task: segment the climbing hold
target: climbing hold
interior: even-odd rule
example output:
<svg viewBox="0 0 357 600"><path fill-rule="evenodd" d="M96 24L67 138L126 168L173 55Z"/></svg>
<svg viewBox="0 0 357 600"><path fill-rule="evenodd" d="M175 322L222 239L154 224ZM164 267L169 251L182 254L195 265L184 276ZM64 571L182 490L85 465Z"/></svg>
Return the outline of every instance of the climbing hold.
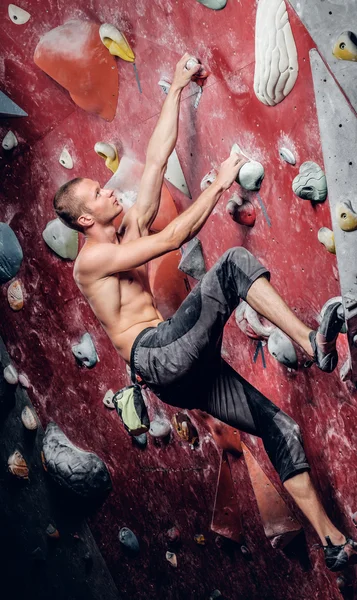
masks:
<svg viewBox="0 0 357 600"><path fill-rule="evenodd" d="M54 422L50 422L47 427L43 442L43 456L44 466L47 472L58 485L66 489L83 498L90 499L95 499L101 496L110 490L112 486L109 472L105 464L96 454L82 450L74 445Z"/></svg>
<svg viewBox="0 0 357 600"><path fill-rule="evenodd" d="M297 369L298 364L297 357L294 347L289 337L280 330L281 329L276 328L271 334L268 339L268 350L271 355L279 362L292 369Z"/></svg>
<svg viewBox="0 0 357 600"><path fill-rule="evenodd" d="M221 592L217 589L210 593L210 595L209 600L216 600L218 598L222 598L222 596Z"/></svg>
<svg viewBox="0 0 357 600"><path fill-rule="evenodd" d="M73 160L69 152L66 148L64 148L61 153L59 160L60 164L67 169L72 170L74 165Z"/></svg>
<svg viewBox="0 0 357 600"><path fill-rule="evenodd" d="M166 553L166 560L170 563L172 567L177 568L177 558L175 553L168 551Z"/></svg>
<svg viewBox="0 0 357 600"><path fill-rule="evenodd" d="M256 18L255 49L255 56L256 60L254 80L254 90L257 97L264 105L273 106L279 103L290 93L294 86L298 75L298 60L296 46L289 22L289 18L284 0L260 0L258 4Z"/></svg>
<svg viewBox="0 0 357 600"><path fill-rule="evenodd" d="M323 227L319 229L318 234L318 238L319 242L323 244L328 251L333 254L336 254L335 240L333 231L326 227Z"/></svg>
<svg viewBox="0 0 357 600"><path fill-rule="evenodd" d="M77 360L83 365L87 367L87 368L91 368L95 366L98 360L98 356L93 342L90 335L87 331L81 338L79 344L72 345L72 352Z"/></svg>
<svg viewBox="0 0 357 600"><path fill-rule="evenodd" d="M5 223L0 223L0 283L5 283L12 279L16 275L20 268L23 257L22 249L16 236L12 229Z"/></svg>
<svg viewBox="0 0 357 600"><path fill-rule="evenodd" d="M111 54L120 58L128 62L135 62L135 55L130 46L124 34L119 31L115 26L111 24L105 23L100 26L99 32L100 38L102 42L108 49Z"/></svg>
<svg viewBox="0 0 357 600"><path fill-rule="evenodd" d="M19 380L18 373L14 366L10 364L4 368L3 374L6 381L8 383L12 385L16 385L17 384Z"/></svg>
<svg viewBox="0 0 357 600"><path fill-rule="evenodd" d="M131 555L137 555L140 550L139 542L137 537L128 527L122 527L119 532L119 540L124 549Z"/></svg>
<svg viewBox="0 0 357 600"><path fill-rule="evenodd" d="M167 168L164 176L169 182L191 199L191 195L188 188L186 181L179 159L175 149L172 153L169 157L167 164Z"/></svg>
<svg viewBox="0 0 357 600"><path fill-rule="evenodd" d="M13 4L9 4L8 7L8 13L10 18L12 22L18 25L21 25L27 23L31 16L27 11Z"/></svg>
<svg viewBox="0 0 357 600"><path fill-rule="evenodd" d="M269 321L260 315L251 307L245 301L241 301L235 312L235 319L238 326L247 336L256 339L267 339L276 328Z"/></svg>
<svg viewBox="0 0 357 600"><path fill-rule="evenodd" d="M205 175L201 181L200 186L201 191L205 190L214 182L217 177L217 170L213 169Z"/></svg>
<svg viewBox="0 0 357 600"><path fill-rule="evenodd" d="M170 528L166 533L166 538L168 543L174 545L179 543L180 541L181 536L180 532L178 528L174 526L175 527Z"/></svg>
<svg viewBox="0 0 357 600"><path fill-rule="evenodd" d="M265 171L262 164L254 160L250 160L237 143L234 143L231 149L231 154L236 153L241 154L247 158L249 162L245 163L241 168L238 174L236 181L245 189L251 191L259 191L263 180L265 175Z"/></svg>
<svg viewBox="0 0 357 600"><path fill-rule="evenodd" d="M227 540L242 544L242 527L241 510L237 498L230 467L226 451L221 452L219 472L216 487L214 505L211 524L211 530L220 535L215 538L216 545L221 548L227 547Z"/></svg>
<svg viewBox="0 0 357 600"><path fill-rule="evenodd" d="M339 318L344 319L344 312L342 304L343 301L342 296L338 296L340 297L333 297L331 298L327 301L325 303L322 307L320 312L317 318L318 322L321 323L324 316L325 312L327 309L331 304L335 304L336 302L341 304L341 306L337 313ZM344 323L341 328L340 333L345 334L347 333L347 330L346 323Z"/></svg>
<svg viewBox="0 0 357 600"><path fill-rule="evenodd" d="M352 517L353 523L357 529L357 512L356 512L354 513L353 513Z"/></svg>
<svg viewBox="0 0 357 600"><path fill-rule="evenodd" d="M295 194L302 199L311 200L318 202L325 202L327 195L327 183L325 175L319 165L311 161L307 161L300 166L299 173L293 181L292 188Z"/></svg>
<svg viewBox="0 0 357 600"><path fill-rule="evenodd" d="M115 173L118 168L119 164L119 160L117 151L115 145L110 143L102 142L97 142L94 147L95 152L102 158L105 160L105 164L108 169Z"/></svg>
<svg viewBox="0 0 357 600"><path fill-rule="evenodd" d="M240 548L241 552L247 559L251 559L252 557L252 555L248 547L244 545L243 544Z"/></svg>
<svg viewBox="0 0 357 600"><path fill-rule="evenodd" d="M24 373L20 373L18 378L20 385L26 389L27 389L30 387L30 383L28 378Z"/></svg>
<svg viewBox="0 0 357 600"><path fill-rule="evenodd" d="M244 201L240 206L232 197L226 205L226 209L227 213L231 216L232 220L238 223L249 227L253 227L255 223L256 217L256 213L255 209L253 205L250 201Z"/></svg>
<svg viewBox="0 0 357 600"><path fill-rule="evenodd" d="M194 537L194 541L199 545L205 545L206 541L204 535L202 534L196 534Z"/></svg>
<svg viewBox="0 0 357 600"><path fill-rule="evenodd" d="M357 230L357 213L353 209L350 201L347 200L343 202L339 202L336 206L336 216L338 224L342 230L348 232Z"/></svg>
<svg viewBox="0 0 357 600"><path fill-rule="evenodd" d="M206 268L202 251L202 246L200 241L198 238L194 237L185 245L180 262L178 266L179 270L192 277L198 280L202 279L202 278L206 272Z"/></svg>
<svg viewBox="0 0 357 600"><path fill-rule="evenodd" d="M103 402L106 407L111 409L115 409L115 406L113 402L113 398L114 394L113 390L109 389L106 393L103 399Z"/></svg>
<svg viewBox="0 0 357 600"><path fill-rule="evenodd" d="M186 413L178 412L173 417L172 421L174 428L181 439L187 442L193 447L198 444L198 433L195 427L192 423L189 416Z"/></svg>
<svg viewBox="0 0 357 600"><path fill-rule="evenodd" d="M337 41L333 50L333 55L337 58L341 60L353 61L357 61L357 37L352 31L346 31L341 33Z"/></svg>
<svg viewBox="0 0 357 600"><path fill-rule="evenodd" d="M118 71L114 57L107 51L99 36L99 24L86 20L73 19L45 33L37 45L34 55L35 64L67 90L75 103L88 112L96 114L109 121L113 120L117 108L119 84Z"/></svg>
<svg viewBox="0 0 357 600"><path fill-rule="evenodd" d="M2 144L3 149L8 151L18 146L18 141L15 135L12 131L9 131L5 136L3 139Z"/></svg>
<svg viewBox="0 0 357 600"><path fill-rule="evenodd" d="M185 65L185 69L188 70L192 69L194 67L199 64L200 64L200 62L197 58L193 57L190 57L187 61Z"/></svg>
<svg viewBox="0 0 357 600"><path fill-rule="evenodd" d="M46 533L49 538L54 540L59 539L60 535L56 527L51 523L50 523L46 529Z"/></svg>
<svg viewBox="0 0 357 600"><path fill-rule="evenodd" d="M29 115L22 109L5 94L0 91L0 116L7 117L18 117L22 116L24 117Z"/></svg>
<svg viewBox="0 0 357 600"><path fill-rule="evenodd" d="M198 2L208 8L215 10L219 10L223 9L226 5L227 4L227 0L198 0Z"/></svg>
<svg viewBox="0 0 357 600"><path fill-rule="evenodd" d="M146 432L141 434L137 436L132 436L133 443L134 443L141 448L145 448L147 445L147 436Z"/></svg>
<svg viewBox="0 0 357 600"><path fill-rule="evenodd" d="M165 80L163 79L161 79L158 83L158 84L162 89L166 95L167 95L171 86L171 84Z"/></svg>
<svg viewBox="0 0 357 600"><path fill-rule="evenodd" d="M292 151L284 147L281 147L279 150L279 154L282 159L286 162L292 165L295 165L296 163L296 159Z"/></svg>
<svg viewBox="0 0 357 600"><path fill-rule="evenodd" d="M150 422L150 427L149 432L153 437L158 438L165 438L170 434L171 428L170 422L166 420L158 418L157 418Z"/></svg>
<svg viewBox="0 0 357 600"><path fill-rule="evenodd" d="M22 310L24 302L22 289L21 284L19 280L15 280L9 285L7 292L7 296L8 302L13 311L17 311Z"/></svg>
<svg viewBox="0 0 357 600"><path fill-rule="evenodd" d="M57 218L47 223L46 227L43 232L42 236L47 245L59 256L64 259L75 260L78 253L78 232L68 227L58 218Z"/></svg>
<svg viewBox="0 0 357 600"><path fill-rule="evenodd" d="M34 561L39 562L37 563L46 561L46 554L43 550L42 548L38 547L34 549L31 554L31 555Z"/></svg>
<svg viewBox="0 0 357 600"><path fill-rule="evenodd" d="M27 430L32 431L37 430L38 426L37 420L33 411L29 406L25 406L21 414L21 420L24 426Z"/></svg>
<svg viewBox="0 0 357 600"><path fill-rule="evenodd" d="M8 469L10 473L14 475L20 479L28 479L29 470L26 462L21 453L16 449L15 452L9 457L8 462Z"/></svg>

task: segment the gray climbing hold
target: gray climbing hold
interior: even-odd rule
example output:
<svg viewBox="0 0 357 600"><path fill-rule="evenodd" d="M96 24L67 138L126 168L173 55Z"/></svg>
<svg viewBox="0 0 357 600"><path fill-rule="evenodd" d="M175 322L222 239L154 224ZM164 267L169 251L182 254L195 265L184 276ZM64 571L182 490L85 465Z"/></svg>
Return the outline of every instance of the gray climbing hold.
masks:
<svg viewBox="0 0 357 600"><path fill-rule="evenodd" d="M45 229L42 234L44 240L49 247L59 256L64 259L75 260L78 253L78 232L68 227L57 218L52 220L47 224Z"/></svg>
<svg viewBox="0 0 357 600"><path fill-rule="evenodd" d="M12 22L18 25L21 25L27 23L31 16L30 13L23 9L13 4L9 4L8 7L8 14Z"/></svg>
<svg viewBox="0 0 357 600"><path fill-rule="evenodd" d="M7 151L11 150L16 147L18 146L18 141L14 133L10 130L5 136L3 139L2 144L2 148Z"/></svg>
<svg viewBox="0 0 357 600"><path fill-rule="evenodd" d="M231 155L234 153L241 154L248 159L249 162L245 163L240 169L236 180L243 188L249 191L259 191L263 180L265 175L265 171L262 164L254 160L249 159L249 157L245 154L237 143L234 143L231 149Z"/></svg>
<svg viewBox="0 0 357 600"><path fill-rule="evenodd" d="M19 270L23 259L23 254L22 249L16 236L12 229L5 223L0 223L0 283L5 283L14 277Z"/></svg>
<svg viewBox="0 0 357 600"><path fill-rule="evenodd" d="M113 402L113 398L114 394L113 390L109 389L106 393L103 399L103 402L106 407L111 409L115 409L115 406Z"/></svg>
<svg viewBox="0 0 357 600"><path fill-rule="evenodd" d="M90 335L87 331L81 338L80 343L72 346L72 352L78 361L82 364L88 368L94 367L98 360L98 356L93 342Z"/></svg>
<svg viewBox="0 0 357 600"><path fill-rule="evenodd" d="M64 147L59 158L59 161L61 165L65 168L69 170L73 169L74 163L69 151L65 148Z"/></svg>
<svg viewBox="0 0 357 600"><path fill-rule="evenodd" d="M171 426L170 422L164 419L157 418L150 422L150 427L149 431L150 435L156 438L164 438L168 436L171 430Z"/></svg>
<svg viewBox="0 0 357 600"><path fill-rule="evenodd" d="M223 9L226 5L227 4L227 0L198 0L198 2L208 8L215 10L219 10Z"/></svg>
<svg viewBox="0 0 357 600"><path fill-rule="evenodd" d="M277 360L289 368L296 369L298 365L297 356L293 345L289 337L280 330L281 329L276 328L271 334L268 339L268 350L271 355Z"/></svg>
<svg viewBox="0 0 357 600"><path fill-rule="evenodd" d="M82 450L72 443L55 423L51 422L47 427L43 442L43 455L44 465L47 472L56 483L63 488L72 492L80 497L93 500L102 496L112 488L110 475L105 464L96 454Z"/></svg>
<svg viewBox="0 0 357 600"><path fill-rule="evenodd" d="M222 596L221 592L217 589L210 594L209 600L216 600L218 598L222 598Z"/></svg>
<svg viewBox="0 0 357 600"><path fill-rule="evenodd" d="M146 448L147 444L147 435L148 434L144 433L137 436L132 436L132 439L135 444L141 448Z"/></svg>
<svg viewBox="0 0 357 600"><path fill-rule="evenodd" d="M138 538L136 536L128 527L122 527L119 532L119 540L121 544L129 554L133 555L137 555L139 553L140 549Z"/></svg>
<svg viewBox="0 0 357 600"><path fill-rule="evenodd" d="M296 159L292 151L284 147L281 147L279 150L279 154L282 159L289 164L294 165L296 164Z"/></svg>
<svg viewBox="0 0 357 600"><path fill-rule="evenodd" d="M177 568L177 557L175 553L168 551L166 553L166 560L170 563L172 567Z"/></svg>
<svg viewBox="0 0 357 600"><path fill-rule="evenodd" d="M302 164L298 174L293 181L292 188L295 194L302 199L311 200L318 202L325 202L327 195L327 181L324 173L320 166L316 163L311 161L307 161Z"/></svg>
<svg viewBox="0 0 357 600"><path fill-rule="evenodd" d="M13 365L9 364L4 369L3 374L6 381L8 383L12 385L17 385L19 378L18 373L16 369Z"/></svg>
<svg viewBox="0 0 357 600"><path fill-rule="evenodd" d="M24 111L14 102L9 98L4 93L0 91L0 116L7 117L28 116L28 114Z"/></svg>
<svg viewBox="0 0 357 600"><path fill-rule="evenodd" d="M183 251L182 257L178 266L178 268L186 274L198 280L202 279L202 278L206 272L205 264L202 252L202 248L201 241L196 237L189 241Z"/></svg>

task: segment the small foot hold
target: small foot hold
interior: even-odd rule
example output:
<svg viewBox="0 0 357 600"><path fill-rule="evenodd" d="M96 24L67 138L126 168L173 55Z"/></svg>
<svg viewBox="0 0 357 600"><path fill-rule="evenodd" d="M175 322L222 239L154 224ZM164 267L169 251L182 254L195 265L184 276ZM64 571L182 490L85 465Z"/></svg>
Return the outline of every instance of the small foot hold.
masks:
<svg viewBox="0 0 357 600"><path fill-rule="evenodd" d="M309 338L314 354L314 361L321 370L329 373L333 371L337 365L338 359L336 348L336 341L345 321L341 317L341 310L342 306L340 302L336 302L327 306L317 331L310 331Z"/></svg>
<svg viewBox="0 0 357 600"><path fill-rule="evenodd" d="M279 362L292 369L297 369L298 364L297 357L294 347L289 337L280 330L276 328L269 337L268 342L268 350L271 355Z"/></svg>
<svg viewBox="0 0 357 600"><path fill-rule="evenodd" d="M350 538L347 538L345 543L341 545L333 545L328 535L326 538L327 545L323 547L325 558L325 562L328 569L333 572L341 571L342 570L349 566L357 563L357 543Z"/></svg>

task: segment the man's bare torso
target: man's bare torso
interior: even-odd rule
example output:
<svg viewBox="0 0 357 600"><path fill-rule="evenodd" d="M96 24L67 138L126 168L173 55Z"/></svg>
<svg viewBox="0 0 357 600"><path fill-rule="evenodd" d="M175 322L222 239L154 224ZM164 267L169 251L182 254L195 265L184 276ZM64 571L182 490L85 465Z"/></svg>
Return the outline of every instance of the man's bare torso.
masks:
<svg viewBox="0 0 357 600"><path fill-rule="evenodd" d="M98 243L87 240L77 258L74 268L74 278L80 290L86 299L116 348L125 361L129 362L132 344L137 336L144 328L156 325L164 319L155 305L148 278L148 268L147 264L131 270L101 277L96 274L89 274L83 275L81 267L87 259L88 251L93 244ZM113 244L124 244L141 236L134 223L130 228L126 229Z"/></svg>

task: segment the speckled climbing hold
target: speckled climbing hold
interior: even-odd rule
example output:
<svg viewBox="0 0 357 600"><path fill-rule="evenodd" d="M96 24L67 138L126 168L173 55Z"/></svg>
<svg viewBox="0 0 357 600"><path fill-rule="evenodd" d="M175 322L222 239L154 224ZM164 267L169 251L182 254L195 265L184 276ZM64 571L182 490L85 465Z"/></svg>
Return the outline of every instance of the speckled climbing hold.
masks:
<svg viewBox="0 0 357 600"><path fill-rule="evenodd" d="M3 374L6 381L8 383L12 385L16 385L18 383L19 379L18 373L16 369L13 365L9 364L4 369Z"/></svg>
<svg viewBox="0 0 357 600"><path fill-rule="evenodd" d="M166 559L170 564L172 567L177 568L177 557L175 553L168 551L166 553Z"/></svg>
<svg viewBox="0 0 357 600"><path fill-rule="evenodd" d="M289 164L294 165L296 164L296 160L295 156L292 151L284 147L281 147L279 150L279 154L282 159Z"/></svg>
<svg viewBox="0 0 357 600"><path fill-rule="evenodd" d="M9 131L5 136L3 139L2 144L3 149L7 151L11 150L14 148L18 146L18 141L15 135L12 131Z"/></svg>
<svg viewBox="0 0 357 600"><path fill-rule="evenodd" d="M99 32L100 38L102 42L108 49L111 54L120 58L128 62L135 62L135 55L130 46L124 34L119 31L113 24L105 23L100 26Z"/></svg>
<svg viewBox="0 0 357 600"><path fill-rule="evenodd" d="M166 538L168 543L174 545L179 543L181 538L181 535L179 529L175 526L171 528L166 532Z"/></svg>
<svg viewBox="0 0 357 600"><path fill-rule="evenodd" d="M76 358L80 363L88 368L91 368L95 366L98 360L98 356L93 342L90 335L87 331L81 338L80 343L72 346L72 352Z"/></svg>
<svg viewBox="0 0 357 600"><path fill-rule="evenodd" d="M22 263L23 255L22 249L16 236L12 229L5 223L0 223L0 283L5 283L12 279L18 272Z"/></svg>
<svg viewBox="0 0 357 600"><path fill-rule="evenodd" d="M327 195L327 181L324 173L320 166L316 163L311 161L307 161L300 166L299 173L293 181L292 188L295 194L302 199L311 200L318 202L325 202Z"/></svg>
<svg viewBox="0 0 357 600"><path fill-rule="evenodd" d="M219 10L223 9L226 5L227 4L227 0L198 0L198 2L208 8L215 10Z"/></svg>
<svg viewBox="0 0 357 600"><path fill-rule="evenodd" d="M271 334L268 339L268 350L271 355L279 362L292 369L297 369L298 364L297 357L294 347L289 337L279 329L277 327Z"/></svg>
<svg viewBox="0 0 357 600"><path fill-rule="evenodd" d="M333 55L337 58L341 60L353 61L357 61L357 37L352 31L346 31L341 33L337 40L333 50Z"/></svg>
<svg viewBox="0 0 357 600"><path fill-rule="evenodd" d="M58 530L51 522L46 529L46 533L49 538L53 540L55 540L59 539L60 535Z"/></svg>
<svg viewBox="0 0 357 600"><path fill-rule="evenodd" d="M217 170L213 169L207 173L203 178L201 181L200 186L201 191L205 190L214 182L217 177Z"/></svg>
<svg viewBox="0 0 357 600"><path fill-rule="evenodd" d="M71 156L69 152L66 148L64 148L61 153L59 160L60 164L65 168L69 170L73 169L74 164Z"/></svg>
<svg viewBox="0 0 357 600"><path fill-rule="evenodd" d="M30 431L35 431L38 427L38 425L36 417L33 411L29 406L25 406L21 413L21 420L25 428Z"/></svg>
<svg viewBox="0 0 357 600"><path fill-rule="evenodd" d="M357 213L353 209L350 201L347 200L343 202L339 202L336 206L336 216L339 227L344 231L348 232L357 230Z"/></svg>
<svg viewBox="0 0 357 600"><path fill-rule="evenodd" d="M238 223L249 227L253 227L255 223L256 219L256 213L255 209L253 205L250 201L245 201L240 205L237 204L234 199L231 198L228 202L226 206L226 212L231 216L232 220Z"/></svg>
<svg viewBox="0 0 357 600"><path fill-rule="evenodd" d="M139 447L143 449L146 448L147 444L147 434L145 433L143 433L137 436L132 436L133 443L134 443Z"/></svg>
<svg viewBox="0 0 357 600"><path fill-rule="evenodd" d="M241 154L247 158L249 162L244 164L239 171L236 181L245 189L249 191L259 191L263 180L265 175L265 171L262 164L254 160L250 160L248 156L245 154L237 143L234 143L231 149L231 154L236 153Z"/></svg>
<svg viewBox="0 0 357 600"><path fill-rule="evenodd" d="M27 11L13 4L9 4L8 7L8 14L12 22L18 25L21 25L27 23L31 16Z"/></svg>
<svg viewBox="0 0 357 600"><path fill-rule="evenodd" d="M192 423L190 418L187 414L182 412L177 412L173 417L172 421L174 428L181 439L187 442L193 447L198 444L198 433L195 427Z"/></svg>
<svg viewBox="0 0 357 600"><path fill-rule="evenodd" d="M15 452L9 457L8 462L8 469L10 473L14 475L20 479L28 479L29 470L26 462L24 458L21 453L16 449Z"/></svg>
<svg viewBox="0 0 357 600"><path fill-rule="evenodd" d="M166 438L170 434L171 428L170 422L164 419L158 418L157 418L150 422L150 427L149 431L150 435L154 437L155 438Z"/></svg>
<svg viewBox="0 0 357 600"><path fill-rule="evenodd" d="M21 284L19 280L14 280L9 286L7 292L7 296L8 302L13 311L18 311L23 308L24 302L23 294Z"/></svg>
<svg viewBox="0 0 357 600"><path fill-rule="evenodd" d="M127 552L131 555L136 555L140 552L140 547L138 539L136 535L127 527L122 527L119 532L119 540L122 546L125 550Z"/></svg>
<svg viewBox="0 0 357 600"><path fill-rule="evenodd" d="M105 164L108 169L110 169L114 174L117 170L119 165L119 160L117 150L114 144L105 142L97 142L94 147L95 152L102 158L105 160Z"/></svg>
<svg viewBox="0 0 357 600"><path fill-rule="evenodd" d="M318 234L318 238L319 242L323 244L328 251L329 252L333 254L336 254L335 240L333 231L326 227L323 227L319 229Z"/></svg>
<svg viewBox="0 0 357 600"><path fill-rule="evenodd" d="M112 486L109 472L105 464L96 454L82 450L73 444L55 423L52 422L48 424L43 441L43 456L44 466L47 472L58 485L82 498L89 499L96 499L102 496L110 490Z"/></svg>
<svg viewBox="0 0 357 600"><path fill-rule="evenodd" d="M222 596L221 592L217 589L210 593L210 595L209 600L216 600L218 598L222 598Z"/></svg>
<svg viewBox="0 0 357 600"><path fill-rule="evenodd" d="M57 218L47 223L46 227L43 232L42 236L47 245L59 256L64 259L75 260L78 253L78 232L68 227Z"/></svg>
<svg viewBox="0 0 357 600"><path fill-rule="evenodd" d="M205 545L206 543L206 541L204 535L202 533L194 535L194 539L195 543L199 545Z"/></svg>
<svg viewBox="0 0 357 600"><path fill-rule="evenodd" d="M26 389L27 389L30 387L30 383L28 378L25 373L20 373L18 378L19 382L20 385Z"/></svg>
<svg viewBox="0 0 357 600"><path fill-rule="evenodd" d="M115 406L113 402L113 398L114 394L113 390L109 389L106 393L103 399L103 402L106 407L111 409L115 409Z"/></svg>
<svg viewBox="0 0 357 600"><path fill-rule="evenodd" d="M202 251L202 247L201 243L199 239L195 237L196 238L191 239L184 248L180 262L178 266L179 269L186 274L198 280L202 279L202 278L206 272L206 268Z"/></svg>

